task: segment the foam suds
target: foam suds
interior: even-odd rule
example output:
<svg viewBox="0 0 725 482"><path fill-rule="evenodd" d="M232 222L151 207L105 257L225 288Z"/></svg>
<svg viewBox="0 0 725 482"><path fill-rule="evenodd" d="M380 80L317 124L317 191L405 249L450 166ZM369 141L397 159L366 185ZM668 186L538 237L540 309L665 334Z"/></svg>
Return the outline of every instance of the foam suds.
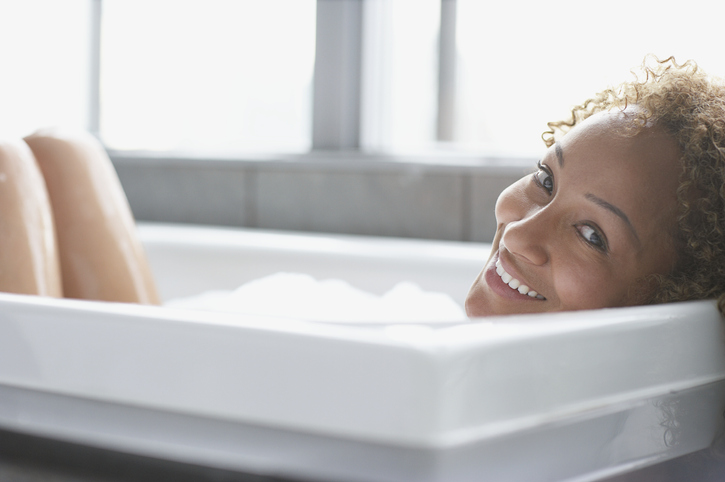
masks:
<svg viewBox="0 0 725 482"><path fill-rule="evenodd" d="M196 296L171 300L166 303L168 307L261 315L290 317L313 321L348 322L446 322L468 320L463 310L448 294L422 291L415 283L400 282L381 297L358 289L341 280L317 280L307 274L287 273L278 273L245 284L233 291L209 291Z"/></svg>

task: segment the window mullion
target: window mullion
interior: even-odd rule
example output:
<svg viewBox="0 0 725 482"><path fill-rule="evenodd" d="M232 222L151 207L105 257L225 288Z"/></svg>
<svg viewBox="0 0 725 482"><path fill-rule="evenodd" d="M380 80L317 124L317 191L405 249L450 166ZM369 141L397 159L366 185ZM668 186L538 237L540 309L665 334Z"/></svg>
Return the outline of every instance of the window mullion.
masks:
<svg viewBox="0 0 725 482"><path fill-rule="evenodd" d="M456 99L456 22L457 0L441 0L441 6L439 40L438 97L437 128L437 141L454 141L454 134Z"/></svg>
<svg viewBox="0 0 725 482"><path fill-rule="evenodd" d="M101 33L102 11L102 0L91 0L90 7L89 70L88 130L97 137L100 135L100 76L101 54Z"/></svg>
<svg viewBox="0 0 725 482"><path fill-rule="evenodd" d="M362 22L363 0L340 1L336 0L317 0L316 52L313 93L313 132L312 139L313 149L358 149L360 145L360 117L362 42Z"/></svg>

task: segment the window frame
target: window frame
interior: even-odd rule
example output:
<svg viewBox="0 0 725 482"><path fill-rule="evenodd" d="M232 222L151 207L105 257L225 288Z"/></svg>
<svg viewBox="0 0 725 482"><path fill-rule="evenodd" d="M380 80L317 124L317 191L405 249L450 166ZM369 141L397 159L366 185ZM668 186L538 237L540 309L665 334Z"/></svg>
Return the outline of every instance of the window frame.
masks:
<svg viewBox="0 0 725 482"><path fill-rule="evenodd" d="M313 85L311 152L332 150L341 151L361 151L361 110L364 42L365 0L316 0L316 52ZM456 0L440 0L441 7L440 28L436 131L438 141L451 141L453 137L453 120L455 116L455 91L456 69L455 59L456 19ZM90 0L90 43L89 54L90 72L89 111L88 129L100 138L101 98L101 48L103 0Z"/></svg>
<svg viewBox="0 0 725 482"><path fill-rule="evenodd" d="M488 242L493 238L495 227L492 211L498 193L514 180L532 169L535 160L514 156L489 155L442 149L423 154L396 154L365 151L361 145L361 112L364 42L365 0L317 0L316 53L313 81L312 146L310 151L298 154L280 153L251 154L243 152L226 157L216 154L121 150L107 150L119 174L136 217L141 221L207 223L268 229L299 230ZM456 0L441 0L437 136L439 141L450 141L454 116L455 70ZM288 209L302 209L301 216L318 216L305 224L283 219L272 224L264 218L263 197L260 179L283 171L295 189L322 190L327 213L315 213L298 203ZM377 220L382 216L374 205L366 206L366 199L384 198L393 205L406 205L396 214L400 219L417 218L421 201L430 197L430 183L444 178L454 189L457 201L444 209L429 209L425 214L425 226L402 226L399 230L390 227L394 222ZM103 0L92 0L90 53L91 75L89 130L100 138L100 73L102 60L100 50ZM356 180L353 185L369 186L357 204L342 206L335 177L343 175ZM238 179L237 190L219 190L220 178L223 184L232 178ZM357 224L344 221L336 225L319 219L334 217L344 219L357 217ZM226 191L237 207L222 207L219 198ZM170 202L178 191L188 188L194 192ZM284 198L290 191L279 188L278 196ZM449 228L453 217L457 227Z"/></svg>

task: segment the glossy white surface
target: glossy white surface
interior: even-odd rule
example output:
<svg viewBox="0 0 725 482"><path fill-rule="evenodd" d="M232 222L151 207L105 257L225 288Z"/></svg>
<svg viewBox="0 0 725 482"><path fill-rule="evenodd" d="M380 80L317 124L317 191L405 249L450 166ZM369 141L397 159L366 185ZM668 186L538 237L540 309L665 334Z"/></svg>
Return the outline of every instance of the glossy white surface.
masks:
<svg viewBox="0 0 725 482"><path fill-rule="evenodd" d="M711 302L502 318L443 325L342 325L115 304L50 299L0 294L0 423L1 427L132 452L248 471L329 480L392 481L545 480L592 480L703 448L711 443L725 407L725 346L720 318ZM283 269L306 272L323 277L348 273L347 280L363 289L384 291L401 278L419 282L425 289L464 290L483 262L487 247L444 243L153 226L144 226L141 232L164 297L180 296L210 288L231 288L246 280Z"/></svg>

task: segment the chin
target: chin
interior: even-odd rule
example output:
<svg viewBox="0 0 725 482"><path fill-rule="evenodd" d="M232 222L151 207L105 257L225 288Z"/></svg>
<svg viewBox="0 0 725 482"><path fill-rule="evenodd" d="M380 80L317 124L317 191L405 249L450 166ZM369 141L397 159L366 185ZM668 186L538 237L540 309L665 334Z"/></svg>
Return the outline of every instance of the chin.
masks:
<svg viewBox="0 0 725 482"><path fill-rule="evenodd" d="M470 298L467 298L465 302L464 307L466 314L469 318L473 318L481 316L485 316L483 315L478 313L478 311L475 306L470 300Z"/></svg>
<svg viewBox="0 0 725 482"><path fill-rule="evenodd" d="M500 313L492 312L492 308L483 294L479 292L480 288L479 284L480 282L480 277L476 279L467 296L464 304L465 312L469 318L473 318L489 316L493 316L499 314L506 314L504 313Z"/></svg>

